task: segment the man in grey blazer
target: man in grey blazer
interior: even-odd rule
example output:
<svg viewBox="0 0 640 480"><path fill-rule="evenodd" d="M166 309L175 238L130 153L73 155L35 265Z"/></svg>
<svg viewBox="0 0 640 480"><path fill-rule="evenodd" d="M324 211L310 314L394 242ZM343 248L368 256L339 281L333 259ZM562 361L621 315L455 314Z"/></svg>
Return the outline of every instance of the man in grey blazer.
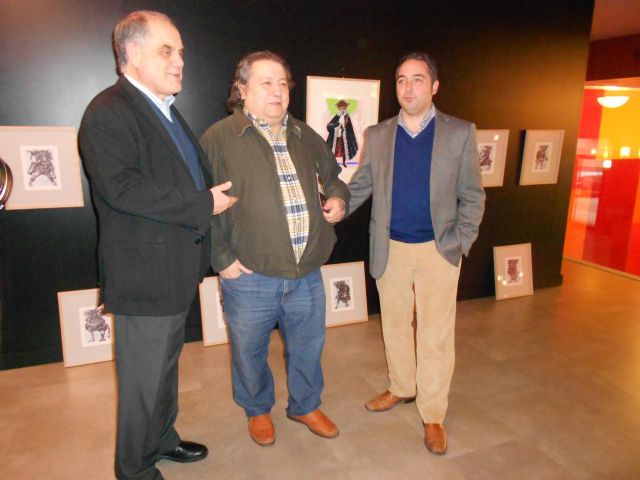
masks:
<svg viewBox="0 0 640 480"><path fill-rule="evenodd" d="M466 256L477 236L484 209L484 195L477 157L475 125L437 111L431 100L439 86L435 61L424 52L413 52L402 58L396 71L396 94L401 107L399 115L366 129L362 162L349 184L351 195L349 209L353 211L372 195L372 211L370 225L370 273L376 279L380 297L383 333L390 380L389 389L366 403L364 407L373 412L389 410L399 403L415 400L425 427L424 445L433 453L446 454L447 438L443 423L448 403L448 394L454 366L454 332L457 288L462 254ZM415 303L417 318L415 333L412 325Z"/></svg>

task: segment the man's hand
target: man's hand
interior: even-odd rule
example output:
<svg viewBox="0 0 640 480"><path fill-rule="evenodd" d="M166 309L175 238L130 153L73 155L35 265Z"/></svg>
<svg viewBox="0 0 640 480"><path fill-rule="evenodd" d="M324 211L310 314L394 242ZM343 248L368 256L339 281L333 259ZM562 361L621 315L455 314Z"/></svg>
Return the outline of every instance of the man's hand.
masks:
<svg viewBox="0 0 640 480"><path fill-rule="evenodd" d="M237 258L230 266L219 272L219 274L222 278L229 279L234 279L239 277L242 273L251 274L254 272L243 266Z"/></svg>
<svg viewBox="0 0 640 480"><path fill-rule="evenodd" d="M228 182L212 187L210 191L213 197L213 216L221 213L235 204L238 200L238 198L233 196L227 195L224 192L230 189L233 183L229 181Z"/></svg>
<svg viewBox="0 0 640 480"><path fill-rule="evenodd" d="M341 198L337 197L329 197L326 201L323 207L323 214L326 221L332 224L336 223L343 219L345 210L345 202Z"/></svg>

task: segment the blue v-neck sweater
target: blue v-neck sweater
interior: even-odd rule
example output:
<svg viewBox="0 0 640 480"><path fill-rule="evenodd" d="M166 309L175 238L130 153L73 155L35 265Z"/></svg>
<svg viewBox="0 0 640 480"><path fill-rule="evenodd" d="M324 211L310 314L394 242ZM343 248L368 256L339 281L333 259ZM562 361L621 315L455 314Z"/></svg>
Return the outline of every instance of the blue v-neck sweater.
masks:
<svg viewBox="0 0 640 480"><path fill-rule="evenodd" d="M419 134L414 139L399 125L397 129L394 158L390 239L407 243L421 243L435 240L430 209L430 175L435 129L435 121L433 121Z"/></svg>

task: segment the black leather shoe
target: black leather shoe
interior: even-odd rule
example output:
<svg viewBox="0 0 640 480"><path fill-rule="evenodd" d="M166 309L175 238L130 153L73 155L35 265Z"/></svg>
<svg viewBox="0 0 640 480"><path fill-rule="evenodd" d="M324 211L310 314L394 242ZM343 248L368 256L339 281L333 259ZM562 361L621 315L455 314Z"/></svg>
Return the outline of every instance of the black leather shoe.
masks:
<svg viewBox="0 0 640 480"><path fill-rule="evenodd" d="M208 456L208 450L206 446L198 443L187 441L181 441L179 445L174 449L159 455L159 459L165 459L176 462L183 463L189 463L202 460Z"/></svg>

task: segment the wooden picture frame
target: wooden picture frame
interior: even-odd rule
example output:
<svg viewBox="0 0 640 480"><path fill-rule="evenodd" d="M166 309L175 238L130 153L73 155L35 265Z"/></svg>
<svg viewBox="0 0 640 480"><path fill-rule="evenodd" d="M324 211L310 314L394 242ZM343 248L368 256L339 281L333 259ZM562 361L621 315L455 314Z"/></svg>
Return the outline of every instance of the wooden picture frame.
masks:
<svg viewBox="0 0 640 480"><path fill-rule="evenodd" d="M520 185L555 184L557 181L561 156L564 134L564 130L526 130L520 179Z"/></svg>
<svg viewBox="0 0 640 480"><path fill-rule="evenodd" d="M0 130L0 155L9 165L13 173L13 189L6 203L6 210L77 207L83 207L84 203L81 180L80 159L77 147L77 137L75 127L46 127L2 126Z"/></svg>
<svg viewBox="0 0 640 480"><path fill-rule="evenodd" d="M494 265L495 295L497 300L519 297L533 294L533 278L531 254L531 243L493 247Z"/></svg>
<svg viewBox="0 0 640 480"><path fill-rule="evenodd" d="M225 318L219 279L216 275L212 277L206 277L199 286L199 293L201 312L203 339L203 345L208 346L229 343L226 320Z"/></svg>
<svg viewBox="0 0 640 480"><path fill-rule="evenodd" d="M482 183L483 187L494 187L503 185L504 174L509 133L509 129L501 130L477 130L478 159L482 178Z"/></svg>
<svg viewBox="0 0 640 480"><path fill-rule="evenodd" d="M113 315L103 313L98 304L99 298L99 289L88 289L85 290L58 292L58 301L64 366L67 367L114 360L114 338L113 325L114 319Z"/></svg>
<svg viewBox="0 0 640 480"><path fill-rule="evenodd" d="M368 321L368 314L366 290L364 271L364 261L328 265L324 265L321 269L326 297L326 323L328 327L364 322Z"/></svg>

